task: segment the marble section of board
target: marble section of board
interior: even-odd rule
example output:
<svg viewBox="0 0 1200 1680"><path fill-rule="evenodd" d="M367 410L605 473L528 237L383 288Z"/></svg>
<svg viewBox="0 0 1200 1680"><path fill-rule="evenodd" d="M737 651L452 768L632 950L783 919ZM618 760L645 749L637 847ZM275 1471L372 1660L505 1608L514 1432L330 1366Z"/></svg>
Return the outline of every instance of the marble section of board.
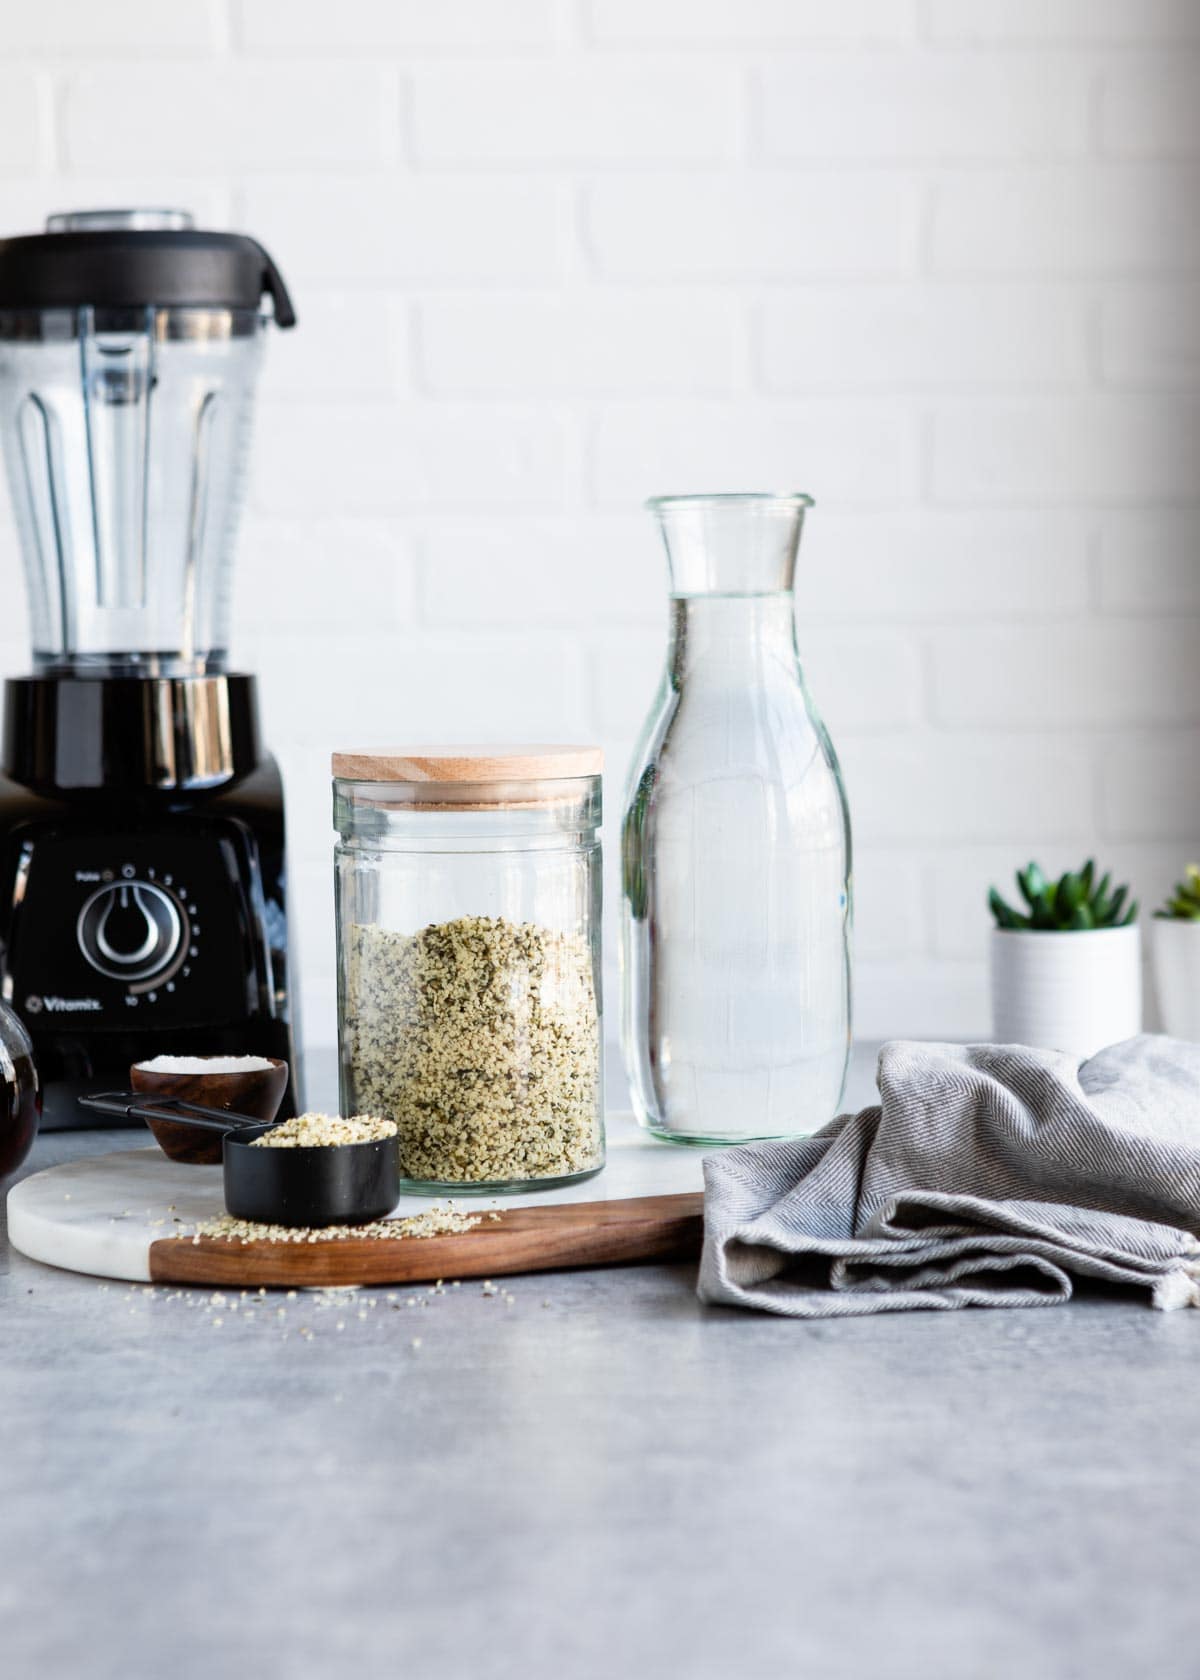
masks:
<svg viewBox="0 0 1200 1680"><path fill-rule="evenodd" d="M8 1198L9 1237L14 1247L34 1260L90 1275L133 1281L148 1281L150 1243L185 1232L223 1212L220 1167L173 1164L155 1147L81 1158L39 1172L15 1185ZM566 1188L502 1198L463 1198L463 1205L475 1209L596 1201L702 1189L701 1151L660 1142L638 1128L629 1114L608 1116L608 1165L596 1177ZM446 1202L447 1198L404 1196L394 1212L404 1216Z"/></svg>

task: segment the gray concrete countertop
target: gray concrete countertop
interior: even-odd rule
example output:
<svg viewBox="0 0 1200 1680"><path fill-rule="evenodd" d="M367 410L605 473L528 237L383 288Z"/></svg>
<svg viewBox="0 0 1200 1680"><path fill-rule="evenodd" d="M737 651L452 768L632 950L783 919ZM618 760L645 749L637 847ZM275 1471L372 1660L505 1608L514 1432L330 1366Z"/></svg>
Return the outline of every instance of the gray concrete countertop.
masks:
<svg viewBox="0 0 1200 1680"><path fill-rule="evenodd" d="M899 1316L805 1324L699 1306L690 1266L643 1267L509 1280L512 1305L467 1284L421 1306L324 1307L310 1297L217 1317L209 1306L52 1271L12 1253L0 1252L0 1671L14 1680L141 1680L141 1676L404 1676L738 1680L752 1676L865 1677L1195 1680L1200 1616L1193 1578L1200 1537L1200 1313L1161 1314L1120 1295L1092 1294L1066 1308ZM140 1136L91 1133L43 1136L25 1170ZM869 1084L870 1056L857 1060L852 1100Z"/></svg>

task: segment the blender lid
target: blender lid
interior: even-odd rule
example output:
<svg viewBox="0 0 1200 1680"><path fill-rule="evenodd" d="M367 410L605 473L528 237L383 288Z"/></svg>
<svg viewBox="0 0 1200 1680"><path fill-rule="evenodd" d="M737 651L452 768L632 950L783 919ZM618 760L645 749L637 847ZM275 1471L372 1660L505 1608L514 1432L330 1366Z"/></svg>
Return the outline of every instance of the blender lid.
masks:
<svg viewBox="0 0 1200 1680"><path fill-rule="evenodd" d="M77 212L49 217L46 233L0 239L0 309L172 307L258 309L265 294L272 298L276 325L286 328L295 325L295 311L281 274L263 246L247 235L194 229L191 216L181 211L122 210Z"/></svg>

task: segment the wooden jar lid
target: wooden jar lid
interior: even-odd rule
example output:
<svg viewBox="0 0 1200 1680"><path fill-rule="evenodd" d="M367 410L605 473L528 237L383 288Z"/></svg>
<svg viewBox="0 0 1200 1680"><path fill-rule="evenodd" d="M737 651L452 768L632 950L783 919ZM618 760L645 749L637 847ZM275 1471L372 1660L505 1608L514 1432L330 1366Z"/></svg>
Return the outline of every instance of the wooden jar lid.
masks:
<svg viewBox="0 0 1200 1680"><path fill-rule="evenodd" d="M603 768L603 750L593 746L540 744L505 747L475 744L460 746L428 746L333 753L332 775L347 780L380 783L462 783L479 784L572 779L599 775Z"/></svg>

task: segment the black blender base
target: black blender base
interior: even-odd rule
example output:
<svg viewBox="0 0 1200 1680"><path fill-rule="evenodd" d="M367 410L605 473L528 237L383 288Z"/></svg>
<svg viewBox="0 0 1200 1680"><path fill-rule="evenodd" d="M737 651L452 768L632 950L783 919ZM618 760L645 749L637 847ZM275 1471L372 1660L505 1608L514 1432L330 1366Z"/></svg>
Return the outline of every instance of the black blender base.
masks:
<svg viewBox="0 0 1200 1680"><path fill-rule="evenodd" d="M72 675L11 679L4 686L4 728L0 752L0 988L28 1029L43 1092L45 1130L75 1129L99 1123L76 1104L79 1093L129 1088L131 1064L157 1056L267 1056L289 1062L292 1075L280 1115L295 1114L299 1100L289 998L283 793L277 765L260 747L254 679L241 673L206 677L97 679Z"/></svg>

